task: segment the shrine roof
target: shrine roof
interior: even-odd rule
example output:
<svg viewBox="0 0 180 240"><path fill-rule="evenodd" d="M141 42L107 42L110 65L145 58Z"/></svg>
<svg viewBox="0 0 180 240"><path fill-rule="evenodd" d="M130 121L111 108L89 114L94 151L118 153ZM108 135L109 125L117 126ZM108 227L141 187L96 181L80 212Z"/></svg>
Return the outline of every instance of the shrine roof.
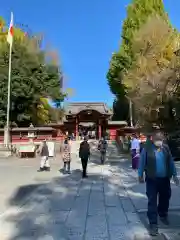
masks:
<svg viewBox="0 0 180 240"><path fill-rule="evenodd" d="M102 102L78 102L76 103L69 103L65 108L65 114L68 115L75 115L81 112L81 111L88 110L93 110L99 112L101 114L108 115L112 115L112 113L111 109L107 106L108 105Z"/></svg>
<svg viewBox="0 0 180 240"><path fill-rule="evenodd" d="M18 128L13 128L10 130L15 132L18 131L29 131L29 130L33 131L31 130L36 131L52 131L55 129L51 127L35 127L31 128L27 127L28 128L23 127L25 128L21 127L23 128L20 127Z"/></svg>

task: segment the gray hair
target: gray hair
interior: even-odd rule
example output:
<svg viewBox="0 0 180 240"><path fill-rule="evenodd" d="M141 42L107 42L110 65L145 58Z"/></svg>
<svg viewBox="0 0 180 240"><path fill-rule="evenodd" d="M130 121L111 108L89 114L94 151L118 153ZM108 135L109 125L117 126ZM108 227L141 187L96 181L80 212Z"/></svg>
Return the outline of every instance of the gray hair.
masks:
<svg viewBox="0 0 180 240"><path fill-rule="evenodd" d="M158 132L153 133L152 136L153 140L158 140L162 141L166 138L165 137L163 133L158 131Z"/></svg>

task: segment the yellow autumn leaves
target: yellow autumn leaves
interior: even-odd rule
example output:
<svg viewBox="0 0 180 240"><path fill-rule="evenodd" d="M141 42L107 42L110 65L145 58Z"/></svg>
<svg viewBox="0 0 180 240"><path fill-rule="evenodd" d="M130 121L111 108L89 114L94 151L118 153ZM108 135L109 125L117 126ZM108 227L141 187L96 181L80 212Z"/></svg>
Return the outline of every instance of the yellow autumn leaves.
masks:
<svg viewBox="0 0 180 240"><path fill-rule="evenodd" d="M175 56L175 52L179 49L180 37L179 33L175 30L164 20L158 16L152 16L134 35L134 39L132 49L135 57L132 65L130 69L125 73L123 78L124 84L128 86L128 94L133 100L137 107L143 111L148 110L159 107L162 103L162 99L167 98L172 95L177 81L180 64L179 57Z"/></svg>

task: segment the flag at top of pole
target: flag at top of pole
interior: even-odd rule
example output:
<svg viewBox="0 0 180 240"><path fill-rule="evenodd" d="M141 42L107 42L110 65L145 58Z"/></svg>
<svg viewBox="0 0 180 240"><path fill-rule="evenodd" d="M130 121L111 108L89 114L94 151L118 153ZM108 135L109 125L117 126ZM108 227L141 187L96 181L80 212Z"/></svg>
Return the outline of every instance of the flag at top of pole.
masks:
<svg viewBox="0 0 180 240"><path fill-rule="evenodd" d="M13 40L13 14L11 11L11 19L9 28L7 37L7 41L10 45L11 46L12 46Z"/></svg>

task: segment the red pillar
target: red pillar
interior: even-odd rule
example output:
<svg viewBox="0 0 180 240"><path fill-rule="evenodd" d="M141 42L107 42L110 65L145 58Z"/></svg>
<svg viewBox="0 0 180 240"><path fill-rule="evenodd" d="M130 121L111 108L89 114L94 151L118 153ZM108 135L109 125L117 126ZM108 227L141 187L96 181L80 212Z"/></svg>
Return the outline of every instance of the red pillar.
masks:
<svg viewBox="0 0 180 240"><path fill-rule="evenodd" d="M99 119L98 129L99 128L98 130L99 134L99 140L101 137L101 123Z"/></svg>
<svg viewBox="0 0 180 240"><path fill-rule="evenodd" d="M75 130L76 140L78 140L78 118L76 116L76 124L75 128L77 128Z"/></svg>

